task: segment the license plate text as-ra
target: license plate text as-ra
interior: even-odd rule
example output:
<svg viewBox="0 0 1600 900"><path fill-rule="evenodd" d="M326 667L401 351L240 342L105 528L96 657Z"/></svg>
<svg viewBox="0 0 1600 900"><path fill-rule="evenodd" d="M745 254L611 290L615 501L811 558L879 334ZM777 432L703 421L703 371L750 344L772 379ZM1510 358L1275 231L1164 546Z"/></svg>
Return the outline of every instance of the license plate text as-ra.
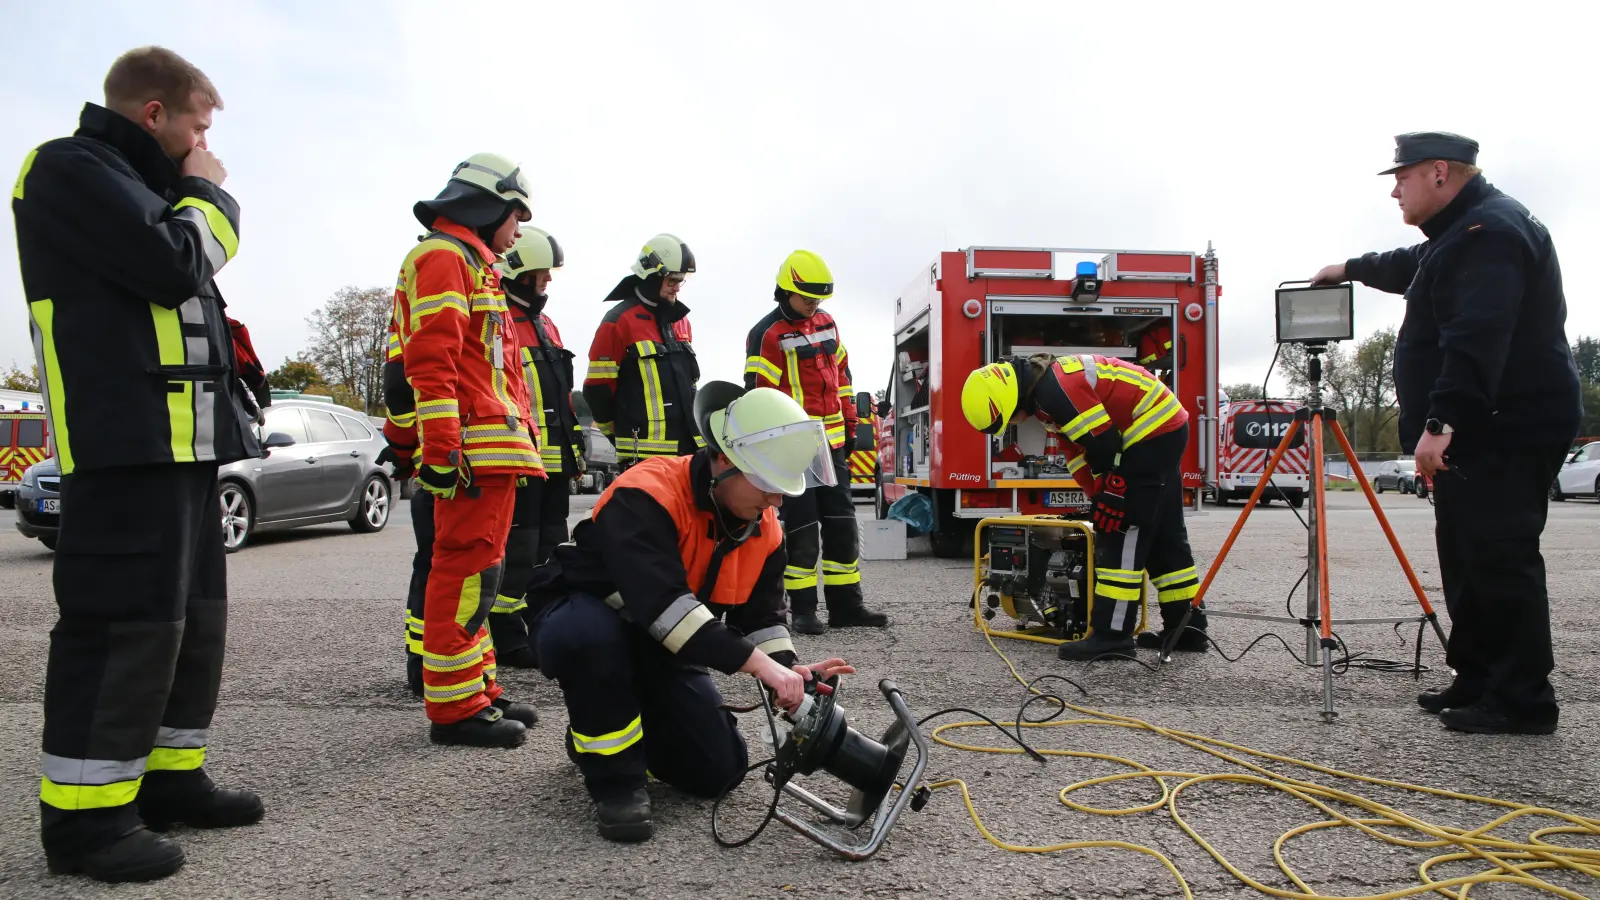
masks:
<svg viewBox="0 0 1600 900"><path fill-rule="evenodd" d="M58 514L59 512L59 499L55 498L46 498L39 501L40 512Z"/></svg>
<svg viewBox="0 0 1600 900"><path fill-rule="evenodd" d="M1048 508L1075 507L1087 505L1087 500L1083 491L1049 491L1045 493L1044 506Z"/></svg>

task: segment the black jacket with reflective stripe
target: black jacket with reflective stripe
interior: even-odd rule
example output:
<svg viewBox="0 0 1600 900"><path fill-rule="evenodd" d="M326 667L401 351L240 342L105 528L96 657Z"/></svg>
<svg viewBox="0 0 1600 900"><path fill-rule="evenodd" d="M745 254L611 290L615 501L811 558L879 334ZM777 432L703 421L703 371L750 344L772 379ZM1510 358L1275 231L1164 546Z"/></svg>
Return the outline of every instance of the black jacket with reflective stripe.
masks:
<svg viewBox="0 0 1600 900"><path fill-rule="evenodd" d="M48 141L27 156L12 193L21 274L55 451L63 474L118 466L214 460L222 464L260 454L238 376L230 330L213 276L238 252L239 206L229 194L203 178L183 177L152 136L126 117L87 103L74 136Z"/></svg>

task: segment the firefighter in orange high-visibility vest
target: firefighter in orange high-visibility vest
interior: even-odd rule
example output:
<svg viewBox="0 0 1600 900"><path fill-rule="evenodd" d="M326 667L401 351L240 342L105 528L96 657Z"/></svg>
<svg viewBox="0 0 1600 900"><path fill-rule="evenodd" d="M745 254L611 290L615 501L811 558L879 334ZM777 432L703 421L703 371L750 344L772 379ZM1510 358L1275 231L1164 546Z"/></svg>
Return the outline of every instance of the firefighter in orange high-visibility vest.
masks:
<svg viewBox="0 0 1600 900"><path fill-rule="evenodd" d="M1092 660L1103 656L1132 658L1136 643L1133 637L1143 599L1146 572L1157 589L1164 629L1161 635L1140 635L1140 646L1160 647L1196 596L1199 582L1183 521L1181 458L1187 445L1188 415L1175 395L1147 370L1118 359L1087 354L1056 357L1046 355L1007 358L970 373L962 392L962 409L969 424L987 434L998 434L1019 417L1031 415L1065 439L1068 469L1092 499L1095 533L1094 588L1088 638L1059 645L1058 655L1067 660ZM1197 610L1174 649L1203 652L1207 646L1205 614Z"/></svg>

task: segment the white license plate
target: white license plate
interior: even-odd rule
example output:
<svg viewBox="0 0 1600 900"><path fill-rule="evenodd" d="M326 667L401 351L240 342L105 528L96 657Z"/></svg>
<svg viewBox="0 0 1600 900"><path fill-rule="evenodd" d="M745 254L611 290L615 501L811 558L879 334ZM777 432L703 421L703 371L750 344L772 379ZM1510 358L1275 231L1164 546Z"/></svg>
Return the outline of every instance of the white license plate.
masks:
<svg viewBox="0 0 1600 900"><path fill-rule="evenodd" d="M1238 476L1238 480L1241 484L1250 485L1256 484L1260 477L1256 475L1243 475Z"/></svg>
<svg viewBox="0 0 1600 900"><path fill-rule="evenodd" d="M59 514L59 504L60 502L58 498L46 498L39 501L39 512L44 513Z"/></svg>
<svg viewBox="0 0 1600 900"><path fill-rule="evenodd" d="M1045 493L1044 506L1050 508L1079 507L1087 505L1087 499L1084 491L1049 491Z"/></svg>

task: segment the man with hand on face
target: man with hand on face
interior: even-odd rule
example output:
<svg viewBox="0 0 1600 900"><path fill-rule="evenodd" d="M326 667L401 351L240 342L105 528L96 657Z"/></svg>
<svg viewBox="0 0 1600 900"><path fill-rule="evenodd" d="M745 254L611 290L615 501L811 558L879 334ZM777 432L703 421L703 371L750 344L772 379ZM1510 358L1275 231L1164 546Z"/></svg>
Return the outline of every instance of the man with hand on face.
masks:
<svg viewBox="0 0 1600 900"><path fill-rule="evenodd" d="M530 399L530 410L539 435L541 461L547 477L526 479L517 487L514 510L506 545L504 575L488 621L498 664L519 668L537 667L537 658L529 642L527 589L535 566L545 561L568 536L569 481L584 472L584 436L571 402L574 354L563 346L558 329L544 311L548 302L547 287L563 260L562 248L548 232L527 227L497 267L509 304L511 324L517 330L521 370Z"/></svg>
<svg viewBox="0 0 1600 900"><path fill-rule="evenodd" d="M261 819L264 806L253 792L217 789L203 769L222 672L227 614L226 566L219 519L218 467L260 455L225 307L214 278L239 250L240 207L221 186L228 173L207 148L206 134L222 101L206 75L168 49L147 46L120 56L104 79L106 105L85 104L75 135L47 142L26 156L12 194L21 273L61 482L62 517L54 564L54 589L60 616L51 636L45 684L40 824L49 869L109 881L151 880L181 868L185 853L158 831L178 822L201 828L249 825Z"/></svg>
<svg viewBox="0 0 1600 900"><path fill-rule="evenodd" d="M790 395L812 418L823 424L840 478L836 484L814 486L785 505L781 515L786 533L787 566L784 579L792 609L794 630L807 635L823 634L827 627L885 626L888 616L865 608L862 595L855 507L849 492L849 455L854 451L858 418L847 353L834 318L820 307L833 293L833 275L819 255L799 249L790 254L778 270L773 298L777 306L748 333L745 387L770 386ZM818 556L829 619L826 628L817 616Z"/></svg>
<svg viewBox="0 0 1600 900"><path fill-rule="evenodd" d="M1143 646L1161 648L1198 593L1199 582L1183 519L1181 461L1188 437L1188 414L1171 391L1147 370L1119 359L1087 354L1057 357L1046 355L1006 358L970 373L960 398L965 419L983 434L999 435L1019 416L1031 415L1066 439L1067 467L1092 501L1095 532L1094 588L1088 638L1059 645L1060 659L1087 661L1103 656L1132 658L1146 570L1157 590L1164 631L1139 642ZM1197 609L1173 649L1203 653L1207 647L1205 614Z"/></svg>
<svg viewBox="0 0 1600 900"><path fill-rule="evenodd" d="M691 454L705 444L695 432L693 404L700 371L693 348L687 307L677 298L685 281L695 270L695 257L683 241L670 233L652 237L640 251L632 267L633 274L622 279L604 301L617 303L604 317L590 345L588 371L582 390L598 429L613 442L622 471L645 458Z"/></svg>
<svg viewBox="0 0 1600 900"><path fill-rule="evenodd" d="M481 152L460 163L437 198L416 203L413 213L430 232L405 257L397 281L391 329L401 351L386 364L385 393L391 411L383 432L390 445L382 458L395 464L397 475L408 471L420 446L416 477L425 499L413 506L419 549L414 561L408 643L419 660L422 691L434 744L518 747L537 717L532 705L510 702L495 679L495 653L485 623L498 592L517 481L544 478L519 361L521 351L494 265L519 237L519 223L531 217L531 191L517 164L502 156Z"/></svg>
<svg viewBox="0 0 1600 900"><path fill-rule="evenodd" d="M570 717L567 747L597 805L599 832L610 841L644 841L653 834L647 786L647 774L699 797L716 797L747 768L747 748L708 671L753 673L791 712L801 701L806 680L855 672L837 657L812 666L798 666L785 620L783 535L774 508L835 476L824 428L787 395L767 387L747 391L726 382L712 382L699 391L694 416L709 445L692 456L646 459L618 478L540 574L562 595L535 619L540 668L560 684Z"/></svg>
<svg viewBox="0 0 1600 900"><path fill-rule="evenodd" d="M1476 165L1478 142L1452 133L1428 132L1397 135L1394 164L1379 175L1392 174L1404 222L1423 231L1424 243L1333 264L1316 273L1313 284L1331 284L1354 280L1388 293L1405 293L1406 309L1394 353L1401 446L1416 455L1418 470L1433 479L1441 579L1451 623L1446 662L1457 674L1448 689L1421 694L1417 702L1449 728L1466 732L1546 734L1555 731L1560 713L1549 675L1554 666L1545 571L1539 546L1546 519L1548 492L1582 420L1580 382L1564 328L1566 309L1558 260L1550 232L1524 206L1488 183Z"/></svg>

